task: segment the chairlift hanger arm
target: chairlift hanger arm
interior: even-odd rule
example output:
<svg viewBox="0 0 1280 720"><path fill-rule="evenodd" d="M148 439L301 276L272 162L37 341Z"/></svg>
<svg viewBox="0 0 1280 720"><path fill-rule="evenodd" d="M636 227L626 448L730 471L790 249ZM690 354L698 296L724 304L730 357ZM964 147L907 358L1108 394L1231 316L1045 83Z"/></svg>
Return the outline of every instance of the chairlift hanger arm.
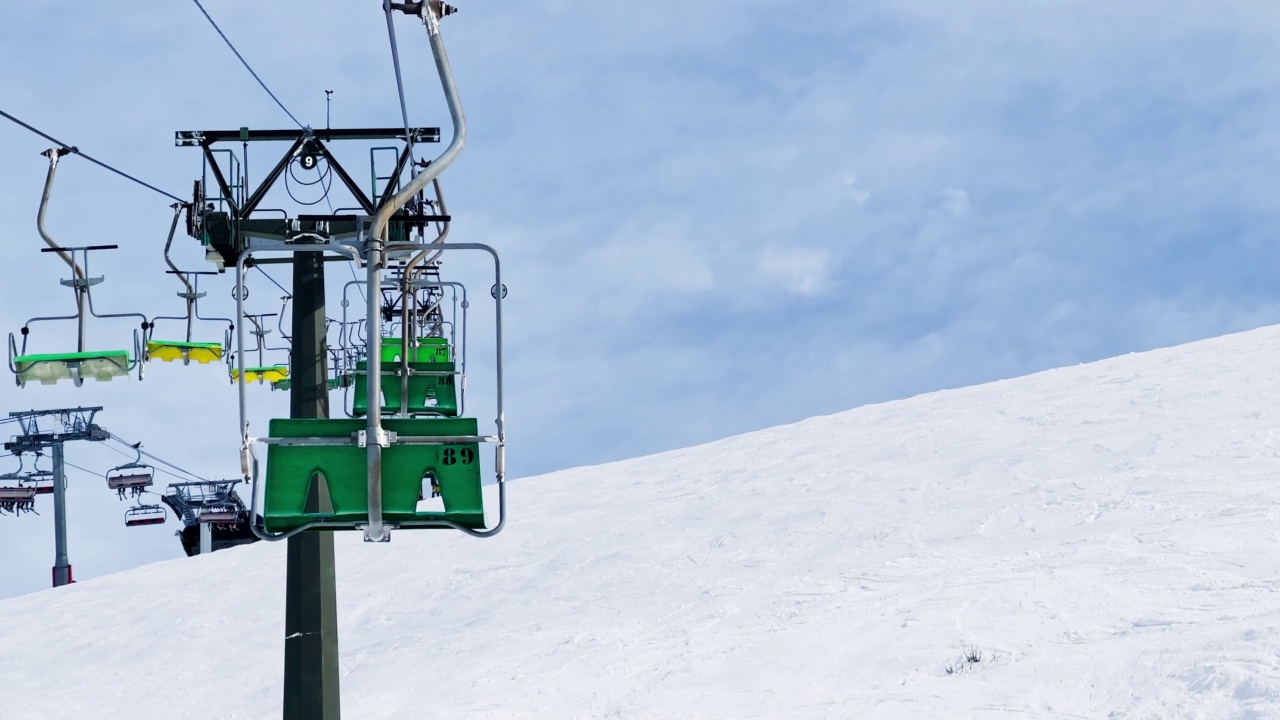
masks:
<svg viewBox="0 0 1280 720"><path fill-rule="evenodd" d="M173 204L174 214L164 248L163 254L166 263L169 267L171 273L176 274L183 284L188 294L193 296L195 291L184 273L179 270L170 258L170 250L183 209L191 207L183 203ZM188 298L188 315L191 315L191 305L195 298Z"/></svg>
<svg viewBox="0 0 1280 720"><path fill-rule="evenodd" d="M365 238L368 291L367 302L368 331L371 338L381 337L381 314L376 290L381 284L381 267L384 263L386 235L389 220L428 184L438 177L454 160L465 144L466 124L460 99L439 27L439 19L452 10L440 2L423 2L414 7L410 5L396 8L405 11L416 10L424 24L453 127L453 137L446 149L403 189L380 206L373 217ZM388 539L383 521L381 475L382 456L380 443L368 444L368 508L369 524L364 533L365 540L379 542ZM378 437L381 431L380 390L381 357L379 352L369 352L367 361L369 372L368 393L367 432L370 437Z"/></svg>
<svg viewBox="0 0 1280 720"><path fill-rule="evenodd" d="M75 261L73 256L69 256L49 235L45 228L45 217L48 204L59 158L71 152L71 148L64 147L58 148L52 148L41 153L49 158L49 166L37 217L37 228L41 237L53 252L57 252L62 259L72 268L74 277L80 280L85 279L85 273Z"/></svg>
<svg viewBox="0 0 1280 720"><path fill-rule="evenodd" d="M453 137L446 149L400 192L381 205L374 217L368 236L377 239L382 237L391 216L397 212L429 183L436 179L454 160L465 144L466 132L466 120L438 23L440 18L452 12L453 8L438 2L423 2L392 6L400 10L420 14L428 31L429 41L453 126Z"/></svg>

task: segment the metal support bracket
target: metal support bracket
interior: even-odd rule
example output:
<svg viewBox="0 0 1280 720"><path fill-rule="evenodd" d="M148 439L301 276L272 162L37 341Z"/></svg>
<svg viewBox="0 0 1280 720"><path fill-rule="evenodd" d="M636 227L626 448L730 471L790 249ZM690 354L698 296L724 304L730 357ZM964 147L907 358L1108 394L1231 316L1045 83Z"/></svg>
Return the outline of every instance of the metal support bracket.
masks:
<svg viewBox="0 0 1280 720"><path fill-rule="evenodd" d="M101 283L104 281L104 276L89 278L78 278L58 280L62 286L73 288L78 290L82 290Z"/></svg>
<svg viewBox="0 0 1280 720"><path fill-rule="evenodd" d="M397 441L397 433L378 427L375 433L375 441L378 446L383 447L388 447ZM368 448L368 430L360 430L355 433L356 445L361 448Z"/></svg>

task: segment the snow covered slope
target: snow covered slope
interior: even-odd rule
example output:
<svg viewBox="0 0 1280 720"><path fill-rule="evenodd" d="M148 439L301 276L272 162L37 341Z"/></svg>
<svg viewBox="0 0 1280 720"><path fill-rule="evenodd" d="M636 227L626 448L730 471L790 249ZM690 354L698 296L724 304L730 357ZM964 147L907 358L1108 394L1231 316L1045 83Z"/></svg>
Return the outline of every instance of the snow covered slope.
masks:
<svg viewBox="0 0 1280 720"><path fill-rule="evenodd" d="M845 412L660 455L513 482L512 523L500 538L484 542L445 532L398 532L390 545L365 545L353 534L339 536L338 562L344 716L350 718L1280 718L1280 328L1264 330ZM0 603L0 718L261 718L279 716L283 626L283 546L260 544L206 557L168 562ZM963 662L968 647L982 660Z"/></svg>

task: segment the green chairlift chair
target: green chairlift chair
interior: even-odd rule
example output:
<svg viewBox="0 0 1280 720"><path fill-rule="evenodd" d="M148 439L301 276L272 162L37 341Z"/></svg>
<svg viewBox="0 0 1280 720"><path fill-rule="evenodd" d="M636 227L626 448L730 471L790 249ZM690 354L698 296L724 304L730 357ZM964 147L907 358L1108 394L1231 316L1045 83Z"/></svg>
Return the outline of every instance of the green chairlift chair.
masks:
<svg viewBox="0 0 1280 720"><path fill-rule="evenodd" d="M356 219L357 235L350 241L321 237L314 243L248 237L236 260L236 281L242 287L247 261L260 252L343 253L365 267L367 346L363 388L367 410L364 419L276 419L269 424L269 437L250 436L244 377L240 378L240 417L242 470L253 481L252 530L262 540L280 540L305 531L363 529L366 542L389 541L388 528L454 528L475 536L490 537L505 526L505 441L502 382L502 300L495 294L496 435L479 435L476 419L451 417L382 417L382 407L391 395L382 393L384 352L399 353L403 383L454 376L448 345L409 346L387 349L382 342L382 275L385 258L430 251L479 250L492 255L497 288L502 286L497 252L485 245L432 243L386 242L399 236L388 228L392 217L436 179L460 151L465 135L465 122L437 24L436 10L424 4L431 47L454 126L453 139L441 155L429 162L393 197L384 197L369 216ZM486 529L478 448L481 442L495 445L494 473L498 487L498 518L495 526ZM306 512L306 499L314 483L326 484L333 508L325 512ZM242 365L245 336L243 293L237 293L238 360ZM260 474L253 446L267 444L266 472ZM401 399L402 409L414 408L421 393L414 387Z"/></svg>
<svg viewBox="0 0 1280 720"><path fill-rule="evenodd" d="M383 528L452 528L483 537L498 532L505 523L504 447L501 399L501 370L498 375L498 436L480 436L477 419L458 416L453 346L447 338L404 338L379 337L377 367L379 382L372 383L368 359L354 364L355 419L272 419L265 438L245 437L244 466L254 485L252 509L255 533L262 539L279 540L304 531L366 530L366 539L385 539ZM499 517L496 526L486 530L479 444L496 442L495 471L499 481ZM305 502L314 485L324 483L332 508L323 512L307 512ZM261 470L251 447L257 442L268 445L265 471ZM501 364L500 299L495 298L498 315L496 326L499 368ZM407 400L402 397L399 370L409 367ZM368 417L370 397L381 399L373 418ZM377 465L370 461L370 443L380 446ZM298 253L328 246L293 246ZM485 246L464 244L451 247L492 250ZM370 466L380 469L371 479Z"/></svg>
<svg viewBox="0 0 1280 720"><path fill-rule="evenodd" d="M394 415L429 415L453 417L458 416L457 369L453 361L451 348L446 338L418 338L409 340L409 358L405 360L404 339L383 337L381 343L381 360L383 381L380 385L383 413ZM364 417L368 411L368 361L361 361L356 364L354 372L354 395L351 414L355 417ZM401 380L405 367L408 371L407 382ZM404 396L407 387L407 402Z"/></svg>
<svg viewBox="0 0 1280 720"><path fill-rule="evenodd" d="M272 419L269 433L274 442L268 448L262 510L264 531L277 535L311 525L321 529L356 529L369 523L367 450L354 439L365 429L364 421L353 419ZM485 519L482 498L477 426L475 419L410 419L388 418L381 425L399 440L382 451L382 509L384 522L400 527L439 526L439 521L449 521L470 529L484 528ZM309 513L304 510L309 489L314 482L325 482L333 505L330 513ZM436 497L439 501L437 507L428 507Z"/></svg>
<svg viewBox="0 0 1280 720"><path fill-rule="evenodd" d="M137 313L99 313L95 311L89 288L103 281L102 277L93 278L80 273L77 266L77 276L60 282L74 289L77 297L77 313L72 315L35 317L27 320L20 332L22 339L20 345L12 332L9 336L9 369L14 373L16 384L22 388L33 381L49 385L68 379L80 387L86 377L102 382L129 375L136 367L139 379L142 379L140 330L134 329L132 353L128 349L86 350L85 320L89 317L102 319L128 317L140 319L140 327L145 331L146 317ZM76 348L75 352L42 353L30 352L28 345L32 325L40 322L74 320L78 322ZM112 245L77 248L59 248L72 253L84 253L87 268L87 250L114 249Z"/></svg>
<svg viewBox="0 0 1280 720"><path fill-rule="evenodd" d="M102 277L91 277L88 272L88 253L92 250L116 249L116 245L104 245L77 247L62 247L47 234L44 222L58 160L70 152L70 148L54 148L44 152L50 163L37 220L37 229L47 245L41 252L56 252L72 269L72 278L59 281L74 292L77 312L71 315L34 317L28 320L21 330L21 345L10 333L8 363L20 388L33 380L42 384L54 384L62 380L71 380L79 387L87 376L99 381L108 381L116 377L127 376L136 366L140 380L142 377L140 331L134 330L132 355L128 349L91 350L87 348L86 323L88 316L101 319L131 317L140 319L140 326L144 333L148 325L146 317L138 313L100 314L94 308L91 287L102 282ZM38 353L28 350L30 327L34 322L77 320L76 350L72 352Z"/></svg>

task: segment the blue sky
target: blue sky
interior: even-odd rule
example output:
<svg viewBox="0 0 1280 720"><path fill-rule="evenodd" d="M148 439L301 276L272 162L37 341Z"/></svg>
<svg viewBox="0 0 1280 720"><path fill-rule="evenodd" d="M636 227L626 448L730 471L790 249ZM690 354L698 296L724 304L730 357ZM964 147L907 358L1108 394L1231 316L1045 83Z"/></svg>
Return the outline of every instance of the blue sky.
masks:
<svg viewBox="0 0 1280 720"><path fill-rule="evenodd" d="M470 124L469 145L443 179L457 240L493 243L503 254L508 287L508 415L511 473L520 476L654 452L857 406L1256 327L1278 321L1273 171L1280 151L1280 62L1273 2L902 1L785 3L706 1L681 7L536 0L518 7L469 3L443 27ZM0 33L0 107L108 162L182 196L200 171L196 153L171 146L174 129L289 127L289 120L254 83L192 4L145 1L121 7L86 6L71 14L42 4L10 9ZM313 126L323 125L325 90L334 90L333 125L396 125L400 120L379 3L207 0L206 7L286 105ZM104 404L103 423L161 456L208 475L235 475L235 398L218 369L158 367L142 382L52 388L0 386L0 410L73 404ZM71 157L61 166L50 225L64 243L115 242L123 249L96 262L109 278L95 296L105 309L178 310L159 255L169 218L168 201ZM0 123L0 210L6 218L0 320L11 331L49 301L69 307L57 262L40 253L34 225L48 142ZM125 533L121 507L96 478L73 476L72 557L82 578L178 553L172 526ZM0 518L0 547L19 549L0 578L0 597L44 587L53 550L48 514L39 518ZM414 123L441 126L447 121L421 30L404 20L399 25ZM97 471L124 460L87 446L68 457ZM286 409L282 395L258 394L253 407L261 420ZM600 487L600 502L626 502L627 489ZM199 267L199 253L180 237L184 267ZM482 398L487 380L478 359L470 384ZM102 326L103 341L122 345L123 329ZM230 280L209 291L225 303Z"/></svg>

